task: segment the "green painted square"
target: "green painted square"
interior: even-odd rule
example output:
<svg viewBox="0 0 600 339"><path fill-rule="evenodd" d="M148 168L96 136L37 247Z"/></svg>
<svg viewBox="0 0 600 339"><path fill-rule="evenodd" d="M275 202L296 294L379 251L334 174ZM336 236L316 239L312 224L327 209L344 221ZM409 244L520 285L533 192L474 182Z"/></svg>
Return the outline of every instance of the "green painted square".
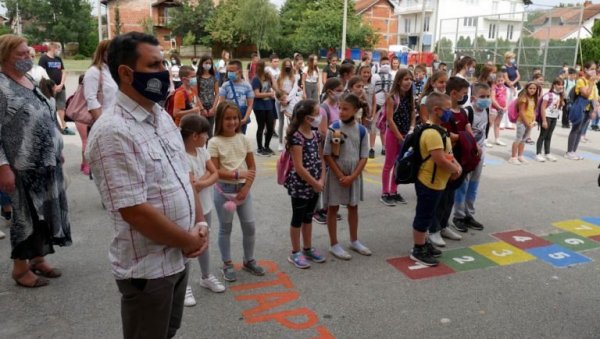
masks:
<svg viewBox="0 0 600 339"><path fill-rule="evenodd" d="M450 267L456 271L465 271L485 268L488 267L497 266L497 264L488 259L476 252L469 248L460 248L451 250L443 251L442 258L441 256L440 261Z"/></svg>
<svg viewBox="0 0 600 339"><path fill-rule="evenodd" d="M569 249L575 251L580 251L592 249L600 247L600 243L585 237L569 232L561 232L563 233L551 234L542 238Z"/></svg>

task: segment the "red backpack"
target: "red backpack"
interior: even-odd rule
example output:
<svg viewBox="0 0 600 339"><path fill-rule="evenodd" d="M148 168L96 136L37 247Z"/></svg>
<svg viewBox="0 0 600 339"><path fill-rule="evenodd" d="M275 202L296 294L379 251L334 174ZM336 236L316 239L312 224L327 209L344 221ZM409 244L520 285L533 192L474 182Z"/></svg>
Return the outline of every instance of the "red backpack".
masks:
<svg viewBox="0 0 600 339"><path fill-rule="evenodd" d="M452 117L450 121L452 128L451 132L458 134L459 138L453 148L453 152L456 159L462 167L463 174L469 173L476 169L481 159L478 153L478 147L477 142L473 135L466 131L458 131L456 125L454 118ZM468 113L461 109L461 114L465 115L471 124Z"/></svg>
<svg viewBox="0 0 600 339"><path fill-rule="evenodd" d="M170 116L174 119L174 102L175 96L179 91L183 91L183 92L185 96L186 109L190 106L190 102L189 97L187 92L183 86L180 86L180 87L169 95L165 101L164 106L165 109Z"/></svg>

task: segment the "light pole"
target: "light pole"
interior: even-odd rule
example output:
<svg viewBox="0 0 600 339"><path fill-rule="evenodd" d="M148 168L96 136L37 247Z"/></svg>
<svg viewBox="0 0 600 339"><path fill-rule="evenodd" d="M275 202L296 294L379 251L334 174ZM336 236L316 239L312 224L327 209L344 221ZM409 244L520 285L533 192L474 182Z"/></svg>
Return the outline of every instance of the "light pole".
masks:
<svg viewBox="0 0 600 339"><path fill-rule="evenodd" d="M345 57L346 43L347 21L347 14L348 0L344 0L343 20L342 35L342 50L341 54L340 59L344 59Z"/></svg>
<svg viewBox="0 0 600 339"><path fill-rule="evenodd" d="M101 0L97 0L97 13L98 29L98 33L99 41L100 43L103 39L102 26L101 5Z"/></svg>

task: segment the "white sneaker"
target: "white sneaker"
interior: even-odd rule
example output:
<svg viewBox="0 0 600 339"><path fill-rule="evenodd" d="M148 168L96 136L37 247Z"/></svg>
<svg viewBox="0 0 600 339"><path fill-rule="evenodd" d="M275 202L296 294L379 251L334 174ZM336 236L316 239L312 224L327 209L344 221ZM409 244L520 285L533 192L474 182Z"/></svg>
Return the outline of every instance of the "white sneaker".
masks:
<svg viewBox="0 0 600 339"><path fill-rule="evenodd" d="M590 140L586 137L581 137L581 138L580 142L584 143L588 143L589 141Z"/></svg>
<svg viewBox="0 0 600 339"><path fill-rule="evenodd" d="M428 238L432 244L438 247L445 247L446 245L445 241L442 239L441 234L439 231L438 232L432 233L430 233Z"/></svg>
<svg viewBox="0 0 600 339"><path fill-rule="evenodd" d="M440 231L441 236L444 238L452 240L461 240L462 238L462 236L454 231L449 227L446 227Z"/></svg>
<svg viewBox="0 0 600 339"><path fill-rule="evenodd" d="M496 145L501 146L506 146L506 143L503 142L499 139L498 138L495 142Z"/></svg>
<svg viewBox="0 0 600 339"><path fill-rule="evenodd" d="M184 306L189 307L195 306L196 305L196 301L193 295L193 293L191 287L192 286L187 286L186 289L185 297L184 302Z"/></svg>
<svg viewBox="0 0 600 339"><path fill-rule="evenodd" d="M518 161L522 164L524 164L524 165L529 163L528 159L527 161L523 156L519 156L521 157L518 157Z"/></svg>
<svg viewBox="0 0 600 339"><path fill-rule="evenodd" d="M565 158L571 160L580 160L580 157L573 152L568 152L565 154Z"/></svg>
<svg viewBox="0 0 600 339"><path fill-rule="evenodd" d="M352 257L349 253L344 250L339 243L335 245L330 247L329 252L333 254L336 258L343 260L350 260Z"/></svg>
<svg viewBox="0 0 600 339"><path fill-rule="evenodd" d="M0 239L4 239L6 236L6 234L4 232L0 231Z"/></svg>
<svg viewBox="0 0 600 339"><path fill-rule="evenodd" d="M280 151L280 152L284 150L284 146L281 142L278 146L278 151Z"/></svg>
<svg viewBox="0 0 600 339"><path fill-rule="evenodd" d="M227 289L225 287L214 275L210 274L207 278L203 279L200 280L200 286L208 289L212 291L212 292L219 293L223 292Z"/></svg>
<svg viewBox="0 0 600 339"><path fill-rule="evenodd" d="M521 165L521 162L515 157L511 157L508 161L509 164L517 165Z"/></svg>
<svg viewBox="0 0 600 339"><path fill-rule="evenodd" d="M556 162L557 160L557 158L551 154L546 154L545 156L546 160L550 161L551 162Z"/></svg>
<svg viewBox="0 0 600 339"><path fill-rule="evenodd" d="M535 158L536 161L541 162L545 162L546 160L546 158L541 154L537 154Z"/></svg>
<svg viewBox="0 0 600 339"><path fill-rule="evenodd" d="M494 144L489 141L486 140L485 145L487 148L493 148Z"/></svg>
<svg viewBox="0 0 600 339"><path fill-rule="evenodd" d="M355 241L350 243L350 249L353 250L362 255L369 256L373 255L372 254L371 250L365 246L357 240Z"/></svg>

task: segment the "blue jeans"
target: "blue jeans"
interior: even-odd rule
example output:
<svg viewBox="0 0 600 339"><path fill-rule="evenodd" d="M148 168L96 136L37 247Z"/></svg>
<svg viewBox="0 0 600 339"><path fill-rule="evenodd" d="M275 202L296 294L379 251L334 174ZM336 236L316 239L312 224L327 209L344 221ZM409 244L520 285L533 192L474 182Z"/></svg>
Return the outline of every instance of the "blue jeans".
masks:
<svg viewBox="0 0 600 339"><path fill-rule="evenodd" d="M5 207L3 206L8 206L12 204L11 200L8 194L1 192L0 193L0 206Z"/></svg>
<svg viewBox="0 0 600 339"><path fill-rule="evenodd" d="M420 232L427 232L434 222L436 214L436 210L443 192L431 189L423 185L418 179L415 183L415 189L417 197L416 214L413 223L413 229Z"/></svg>
<svg viewBox="0 0 600 339"><path fill-rule="evenodd" d="M227 211L222 205L229 200L215 186L214 195L215 210L220 224L218 243L223 262L227 262L231 261L230 239L232 228L234 212ZM246 199L242 203L238 205L236 210L241 225L243 236L244 263L254 259L255 229L255 222L253 210L251 193L249 193ZM243 184L216 183L225 194L236 194L243 186Z"/></svg>

